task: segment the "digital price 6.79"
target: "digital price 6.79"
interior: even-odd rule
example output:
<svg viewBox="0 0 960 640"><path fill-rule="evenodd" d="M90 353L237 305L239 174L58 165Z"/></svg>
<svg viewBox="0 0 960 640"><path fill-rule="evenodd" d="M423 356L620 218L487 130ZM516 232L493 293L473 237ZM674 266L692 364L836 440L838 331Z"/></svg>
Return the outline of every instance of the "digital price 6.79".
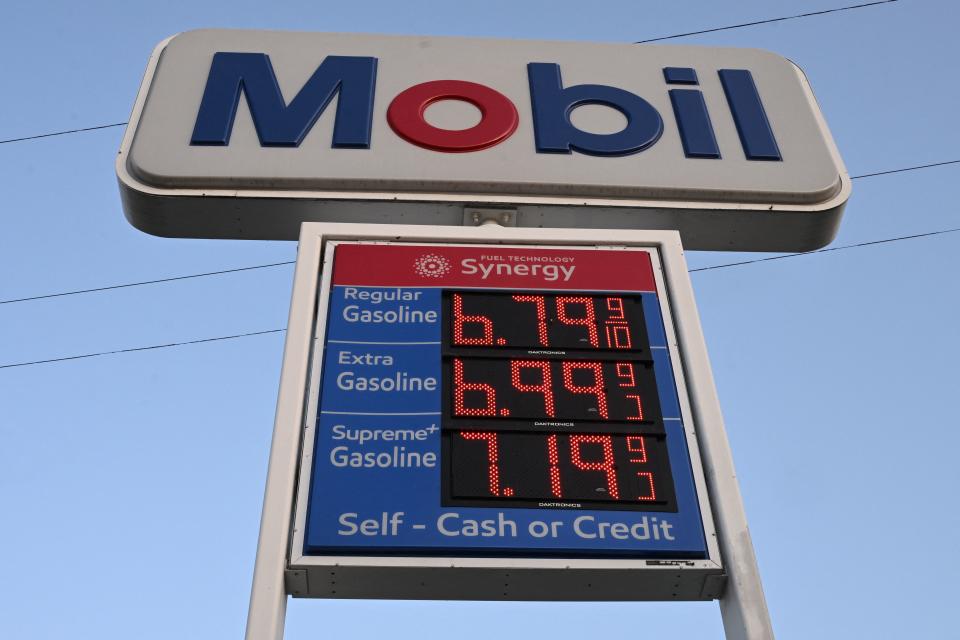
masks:
<svg viewBox="0 0 960 640"><path fill-rule="evenodd" d="M515 293L467 292L446 292L448 345L457 348L530 349L534 348L600 350L643 353L649 349L641 297L628 295L602 296L572 292L568 294L531 292Z"/></svg>

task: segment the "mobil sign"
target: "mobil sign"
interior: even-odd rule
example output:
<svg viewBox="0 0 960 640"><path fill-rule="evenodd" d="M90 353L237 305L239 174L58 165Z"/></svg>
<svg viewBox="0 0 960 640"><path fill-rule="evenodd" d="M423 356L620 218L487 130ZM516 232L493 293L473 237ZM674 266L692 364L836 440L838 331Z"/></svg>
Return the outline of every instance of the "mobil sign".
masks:
<svg viewBox="0 0 960 640"><path fill-rule="evenodd" d="M798 251L821 247L834 237L851 183L803 73L791 62L767 51L748 49L449 38L213 30L183 33L160 44L151 59L116 164L126 216L138 229L164 236L272 239L295 239L302 221L463 225L465 209L504 209L520 227L678 229L687 248Z"/></svg>

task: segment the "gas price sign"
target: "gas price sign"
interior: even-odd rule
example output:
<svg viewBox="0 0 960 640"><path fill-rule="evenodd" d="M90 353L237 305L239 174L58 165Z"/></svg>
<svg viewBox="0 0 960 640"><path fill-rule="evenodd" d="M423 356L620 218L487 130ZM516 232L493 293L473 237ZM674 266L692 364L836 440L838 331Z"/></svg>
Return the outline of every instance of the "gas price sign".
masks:
<svg viewBox="0 0 960 640"><path fill-rule="evenodd" d="M698 491L703 475L691 462L689 437L677 390L677 371L665 330L663 294L657 289L652 250L614 250L337 243L329 281L318 411L312 437L312 456L303 542L303 554L496 555L657 558L707 558L707 549Z"/></svg>

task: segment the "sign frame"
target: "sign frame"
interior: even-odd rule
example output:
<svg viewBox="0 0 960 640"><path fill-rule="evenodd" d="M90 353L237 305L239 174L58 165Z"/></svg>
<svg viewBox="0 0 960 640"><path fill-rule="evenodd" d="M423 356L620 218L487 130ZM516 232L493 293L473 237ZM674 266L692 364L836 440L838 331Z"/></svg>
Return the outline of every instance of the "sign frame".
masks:
<svg viewBox="0 0 960 640"><path fill-rule="evenodd" d="M648 255L650 259L660 308L683 427L682 437L688 453L693 485L687 513L674 513L674 526L690 529L699 512L706 560L660 550L643 559L623 557L630 554L641 555L635 548L620 552L604 549L611 557L586 559L534 545L525 547L520 543L497 554L478 545L469 545L473 551L459 552L438 547L409 558L400 554L378 554L376 547L347 554L309 555L302 552L310 543L307 524L312 481L317 479L314 456L324 361L327 375L333 375L324 345L328 330L328 312L333 290L331 279L337 248L352 245L369 246L402 244L424 249L432 244L447 248L471 247L464 243L429 243L366 241L357 242L327 241L323 251L334 259L324 261L320 282L307 407L304 418L303 441L294 530L290 552L291 566L308 570L306 597L339 597L429 599L577 600L712 600L722 586L722 568L696 436L670 310L657 247L563 247L551 244L521 245L501 242L502 249L585 250L594 254L582 258L597 260L597 253L629 251ZM439 567L459 575L439 580L426 569ZM487 574L503 573L489 582L477 578L481 569ZM471 508L446 507L444 511L468 510L466 517L478 517ZM649 570L650 575L636 581L635 572ZM585 506L578 512L595 512L595 507ZM558 579L556 568L568 569ZM359 575L362 567L374 576ZM484 249L495 253L496 247L482 245ZM534 558L549 553L561 557ZM510 505L502 504L498 508L510 511ZM572 512L568 511L555 517L564 518ZM670 516L666 513L651 513L655 516ZM685 569L673 575L678 565ZM510 564L504 564L504 556L509 556ZM549 518L544 512L535 517Z"/></svg>
<svg viewBox="0 0 960 640"><path fill-rule="evenodd" d="M246 638L272 640L282 638L287 594L296 597L441 599L552 600L719 600L728 638L773 638L749 532L678 233L674 231L551 230L506 228L491 224L478 227L428 227L420 226L305 223L302 227L254 577ZM664 317L669 336L673 328L674 367L683 369L677 380L682 405L684 380L697 442L690 449L692 463L703 466L703 485L697 489L710 495L709 508L702 514L709 552L708 560L650 560L538 558L486 558L351 556L303 556L303 505L297 506L297 489L309 479L309 469L301 467L301 454L310 448L304 437L314 425L319 385L311 381L319 370L318 347L322 347L323 325L327 314L327 298L321 295L321 284L329 285L332 262L331 241L555 246L605 249L648 248L660 256L654 263L658 281L674 315Z"/></svg>
<svg viewBox="0 0 960 640"><path fill-rule="evenodd" d="M131 168L131 155L152 88L166 50L177 37L202 37L208 32L188 32L162 40L151 54L115 164L124 213L131 224L146 233L166 237L296 240L302 222L336 222L386 224L462 225L465 207L508 208L515 213L516 225L535 228L678 229L687 249L714 250L803 252L821 248L833 241L852 188L851 180L803 70L788 61L802 95L803 107L811 110L811 118L821 137L824 153L837 172L835 188L815 201L765 196L733 197L718 190L671 198L627 196L613 191L604 195L531 195L477 191L469 187L424 191L368 188L352 190L347 181L322 190L287 187L271 189L260 182L233 187L193 184L166 186L152 183ZM201 95L187 97L183 108L195 114ZM632 47L655 47L659 52L670 49L655 45L617 45ZM190 131L183 133L186 145ZM452 39L431 38L438 42Z"/></svg>

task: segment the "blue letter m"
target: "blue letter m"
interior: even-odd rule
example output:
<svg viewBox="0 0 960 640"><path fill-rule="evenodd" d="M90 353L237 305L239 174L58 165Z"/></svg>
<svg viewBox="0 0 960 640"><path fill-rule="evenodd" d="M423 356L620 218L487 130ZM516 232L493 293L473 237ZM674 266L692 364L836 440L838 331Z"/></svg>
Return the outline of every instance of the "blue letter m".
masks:
<svg viewBox="0 0 960 640"><path fill-rule="evenodd" d="M332 144L334 148L369 148L370 144L377 59L372 57L327 56L292 101L287 105L281 93L269 56L261 53L217 52L213 59L191 140L191 145L228 145L241 93L245 94L261 146L298 147L335 94L339 92Z"/></svg>

